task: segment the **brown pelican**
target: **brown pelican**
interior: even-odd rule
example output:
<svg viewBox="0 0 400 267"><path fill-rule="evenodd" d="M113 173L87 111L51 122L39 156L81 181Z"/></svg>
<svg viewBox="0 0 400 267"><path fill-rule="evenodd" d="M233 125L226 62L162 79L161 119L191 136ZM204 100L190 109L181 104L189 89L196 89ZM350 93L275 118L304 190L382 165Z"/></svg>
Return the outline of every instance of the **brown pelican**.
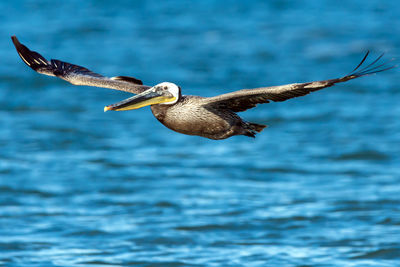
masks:
<svg viewBox="0 0 400 267"><path fill-rule="evenodd" d="M109 78L93 72L86 68L58 60L53 59L49 61L38 53L30 50L19 42L16 36L11 36L12 40L21 59L31 68L39 73L51 76L56 76L73 84L99 87L127 91L136 95L117 103L105 107L103 111L114 110L118 111L136 109L150 105L152 112L157 119L168 128L177 132L189 135L196 135L212 139L224 139L236 135L243 135L255 138L256 133L261 131L267 126L242 120L237 113L254 107L258 104L267 103L271 101L284 101L291 98L303 96L312 92L360 77L384 71L396 67L379 62L383 54L366 66L360 69L369 54L369 50L362 60L350 74L340 78L317 81L251 89L245 89L212 97L205 97L186 95L181 95L181 88L173 83L163 82L152 87L144 85L141 81L133 77L119 76Z"/></svg>

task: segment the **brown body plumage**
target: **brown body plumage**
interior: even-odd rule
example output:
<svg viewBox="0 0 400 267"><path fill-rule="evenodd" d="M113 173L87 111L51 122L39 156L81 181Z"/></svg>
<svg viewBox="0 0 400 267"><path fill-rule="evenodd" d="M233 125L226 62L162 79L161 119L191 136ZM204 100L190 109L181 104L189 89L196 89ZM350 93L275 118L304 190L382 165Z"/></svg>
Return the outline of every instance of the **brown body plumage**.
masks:
<svg viewBox="0 0 400 267"><path fill-rule="evenodd" d="M378 63L383 54L365 67L359 69L368 56L369 51L357 66L350 74L340 78L310 82L289 84L285 85L241 90L213 97L187 96L181 94L181 88L172 83L161 83L152 87L144 85L141 81L133 77L119 76L108 78L80 66L57 60L48 61L38 53L30 50L19 42L14 35L12 39L18 53L24 62L34 70L45 75L56 76L73 84L102 87L130 92L137 95L112 105L105 107L105 111L110 110L128 110L150 105L154 116L167 127L177 132L189 135L196 135L212 139L224 139L236 135L243 135L255 138L256 133L261 131L267 126L255 123L247 122L240 118L237 112L241 112L254 107L258 104L267 103L271 101L278 102L297 97L343 82L363 76L391 69L396 66L387 66L387 63Z"/></svg>
<svg viewBox="0 0 400 267"><path fill-rule="evenodd" d="M166 105L152 105L151 109L155 117L168 128L177 132L189 135L198 135L212 139L224 139L234 135L244 135L254 137L256 133L261 131L266 126L254 123L245 122L234 112L228 109L219 109L207 104L207 98L196 96L189 96L182 96L175 104L170 106Z"/></svg>

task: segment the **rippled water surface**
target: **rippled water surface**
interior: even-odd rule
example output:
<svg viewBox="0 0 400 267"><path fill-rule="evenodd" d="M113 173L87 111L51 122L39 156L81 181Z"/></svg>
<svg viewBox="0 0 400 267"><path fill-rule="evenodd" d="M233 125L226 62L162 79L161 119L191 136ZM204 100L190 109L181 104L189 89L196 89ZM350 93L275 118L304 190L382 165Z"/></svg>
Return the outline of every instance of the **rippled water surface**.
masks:
<svg viewBox="0 0 400 267"><path fill-rule="evenodd" d="M400 95L398 69L359 79L286 102L265 104L241 114L245 119L270 126L254 139L241 136L219 141L178 134L158 123L148 108L125 112L103 112L104 106L126 98L130 94L105 89L73 86L61 80L37 74L24 65L11 45L10 36L14 34L25 44L49 58L55 58L78 64L108 76L122 75L135 76L150 85L165 81L175 82L182 87L184 93L210 96L239 89L331 78L346 74L353 69L368 49L376 56L383 51L387 59L400 56L400 11L397 1L346 1L346 5L333 1L201 1L187 3L180 1L37 1L0 1L0 55L0 265L11 266L260 266L396 266L400 260Z"/></svg>

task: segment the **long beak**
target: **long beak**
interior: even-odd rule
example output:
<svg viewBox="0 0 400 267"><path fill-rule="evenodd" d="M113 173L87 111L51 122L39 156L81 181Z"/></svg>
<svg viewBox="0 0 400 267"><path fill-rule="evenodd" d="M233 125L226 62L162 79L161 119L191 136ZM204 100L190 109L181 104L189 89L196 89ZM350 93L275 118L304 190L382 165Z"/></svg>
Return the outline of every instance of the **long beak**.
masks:
<svg viewBox="0 0 400 267"><path fill-rule="evenodd" d="M175 98L172 94L167 91L163 91L153 87L139 94L111 105L104 107L104 112L111 110L120 111L126 110L137 109L145 106L163 103L168 102L175 100Z"/></svg>

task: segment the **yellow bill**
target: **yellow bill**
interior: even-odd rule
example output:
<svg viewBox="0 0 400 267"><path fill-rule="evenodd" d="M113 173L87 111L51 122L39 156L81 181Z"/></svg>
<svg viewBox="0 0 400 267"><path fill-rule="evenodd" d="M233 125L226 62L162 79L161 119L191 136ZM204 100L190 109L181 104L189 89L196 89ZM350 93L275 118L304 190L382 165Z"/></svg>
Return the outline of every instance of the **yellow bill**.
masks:
<svg viewBox="0 0 400 267"><path fill-rule="evenodd" d="M175 98L170 92L157 90L155 88L151 88L146 91L142 93L129 98L114 104L104 107L104 112L111 110L120 111L136 109L146 106L174 101Z"/></svg>

